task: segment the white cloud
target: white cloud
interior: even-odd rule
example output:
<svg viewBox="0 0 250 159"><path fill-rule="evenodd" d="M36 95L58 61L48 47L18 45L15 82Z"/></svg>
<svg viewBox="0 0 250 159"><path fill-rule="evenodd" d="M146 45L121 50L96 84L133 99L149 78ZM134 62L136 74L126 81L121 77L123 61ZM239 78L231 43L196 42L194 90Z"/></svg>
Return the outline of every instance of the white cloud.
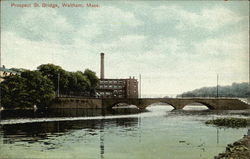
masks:
<svg viewBox="0 0 250 159"><path fill-rule="evenodd" d="M137 53L139 51L143 51L146 44L146 37L143 35L123 35L125 36L120 36L116 39L111 42L106 42L98 44L101 48L107 52L112 53L110 54L117 52L124 52L124 53L128 52L132 52Z"/></svg>
<svg viewBox="0 0 250 159"><path fill-rule="evenodd" d="M249 41L246 32L240 32L242 33L237 33L229 35L211 39L209 39L199 42L194 45L195 52L199 55L198 59L203 59L202 61L209 69L207 73L210 74L218 73L220 74L224 74L225 78L224 81L227 83L247 81L249 76ZM198 71L201 72L202 70Z"/></svg>
<svg viewBox="0 0 250 159"><path fill-rule="evenodd" d="M229 35L213 38L206 39L202 41L195 43L194 46L196 50L197 53L201 54L205 54L211 56L221 56L232 57L230 56L238 57L238 56L242 57L242 55L247 55L249 50L249 40L247 34L247 30L244 32L236 33Z"/></svg>
<svg viewBox="0 0 250 159"><path fill-rule="evenodd" d="M181 41L175 38L170 37L168 38L163 38L158 41L159 42L155 44L153 48L152 47L153 52L163 54L174 54L176 55L181 52L182 46Z"/></svg>
<svg viewBox="0 0 250 159"><path fill-rule="evenodd" d="M103 32L101 27L94 23L90 23L80 27L81 28L76 29L76 33L77 31L76 36L77 34L76 38L79 39L92 39L99 35L101 35Z"/></svg>
<svg viewBox="0 0 250 159"><path fill-rule="evenodd" d="M16 23L16 27L18 28L14 28L16 32L17 32L22 36L35 41L43 41L41 40L56 42L63 40L62 38L62 34L66 34L71 32L73 28L67 21L67 19L63 16L57 13L56 9L52 9L49 11L46 9L41 9L35 8L37 9L30 9L24 10L22 14L21 13L20 18Z"/></svg>
<svg viewBox="0 0 250 159"><path fill-rule="evenodd" d="M136 27L142 24L142 22L138 20L132 12L122 10L122 9L116 7L108 6L103 6L97 10L93 10L87 13L89 14L85 15L84 14L84 19L89 23L94 23L101 27L102 28L105 26L109 28L107 29L112 29L119 28L122 26Z"/></svg>
<svg viewBox="0 0 250 159"><path fill-rule="evenodd" d="M207 29L208 31L212 31L229 25L234 24L242 20L242 17L236 13L224 7L216 6L212 8L207 9L203 9L199 12L195 12L189 11L181 7L177 6L160 6L162 7L155 8L153 13L155 18L158 22L165 22L169 20L173 20L177 22L177 28L183 30L188 30L191 28L198 28Z"/></svg>
<svg viewBox="0 0 250 159"><path fill-rule="evenodd" d="M9 68L13 67L20 68L20 67L30 69L35 69L39 64L53 63L61 66L67 70L73 71L78 70L83 70L88 67L90 67L93 62L93 53L90 51L92 46L86 41L82 41L73 45L63 45L52 43L48 41L32 41L19 36L17 34L10 32L4 32L1 34L2 58L2 64Z"/></svg>

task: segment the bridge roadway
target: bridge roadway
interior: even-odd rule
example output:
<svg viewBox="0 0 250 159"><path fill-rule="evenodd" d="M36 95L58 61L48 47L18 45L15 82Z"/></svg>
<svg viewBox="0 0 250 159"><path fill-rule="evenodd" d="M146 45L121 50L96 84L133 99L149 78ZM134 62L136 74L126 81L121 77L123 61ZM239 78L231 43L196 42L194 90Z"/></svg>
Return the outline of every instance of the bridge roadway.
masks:
<svg viewBox="0 0 250 159"><path fill-rule="evenodd" d="M148 106L155 103L164 103L168 104L172 106L176 109L183 109L186 105L194 103L200 103L206 106L210 109L223 110L233 110L250 109L250 105L238 99L232 98L234 99L224 98L102 98L104 99L98 98L76 98L60 97L55 99L55 101L51 104L50 108L99 108L110 109L114 106L120 103L125 103L131 105L135 105L140 109L144 109Z"/></svg>

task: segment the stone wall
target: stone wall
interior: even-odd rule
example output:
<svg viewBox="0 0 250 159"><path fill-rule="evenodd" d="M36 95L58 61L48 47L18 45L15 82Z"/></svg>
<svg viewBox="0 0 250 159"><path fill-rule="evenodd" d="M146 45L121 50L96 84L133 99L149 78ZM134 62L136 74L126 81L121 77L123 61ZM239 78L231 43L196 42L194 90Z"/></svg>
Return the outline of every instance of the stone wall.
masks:
<svg viewBox="0 0 250 159"><path fill-rule="evenodd" d="M92 99L76 98L56 98L51 104L49 108L57 108L55 109L60 108L87 108L98 109L102 108L102 100L100 99Z"/></svg>

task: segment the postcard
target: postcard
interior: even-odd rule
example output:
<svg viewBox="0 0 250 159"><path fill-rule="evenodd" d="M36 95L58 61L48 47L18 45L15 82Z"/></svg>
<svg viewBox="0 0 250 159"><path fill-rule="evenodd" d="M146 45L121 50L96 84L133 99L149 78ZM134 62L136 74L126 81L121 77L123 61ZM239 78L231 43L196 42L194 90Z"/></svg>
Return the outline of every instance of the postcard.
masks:
<svg viewBox="0 0 250 159"><path fill-rule="evenodd" d="M155 1L151 0L120 0L116 1L110 0L1 0L1 35L0 84L1 88L0 123L0 158L9 159L21 159L28 158L41 159L45 158L52 159L58 158L91 159L103 158L110 159L212 159L233 158L246 159L250 156L249 141L250 90L249 81L249 0L217 0L213 1L193 0L176 1L170 0Z"/></svg>

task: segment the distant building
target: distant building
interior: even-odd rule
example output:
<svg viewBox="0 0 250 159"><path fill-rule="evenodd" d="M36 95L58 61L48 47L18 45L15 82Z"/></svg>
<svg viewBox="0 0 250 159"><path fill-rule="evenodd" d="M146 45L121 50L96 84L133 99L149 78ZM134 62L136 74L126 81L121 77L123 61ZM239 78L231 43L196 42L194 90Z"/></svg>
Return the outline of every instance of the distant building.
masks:
<svg viewBox="0 0 250 159"><path fill-rule="evenodd" d="M4 77L8 77L7 76L19 74L19 73L10 69L5 68L4 64L1 68L0 66L0 81L1 83L4 79Z"/></svg>
<svg viewBox="0 0 250 159"><path fill-rule="evenodd" d="M120 79L105 79L104 76L104 53L101 53L100 70L100 81L99 86L96 90L99 97L104 98L138 98L138 80L133 77L134 78Z"/></svg>
<svg viewBox="0 0 250 159"><path fill-rule="evenodd" d="M137 79L131 78L127 78L129 79L100 79L100 83L98 89L97 87L97 91L101 97L106 98L138 98L138 83Z"/></svg>

